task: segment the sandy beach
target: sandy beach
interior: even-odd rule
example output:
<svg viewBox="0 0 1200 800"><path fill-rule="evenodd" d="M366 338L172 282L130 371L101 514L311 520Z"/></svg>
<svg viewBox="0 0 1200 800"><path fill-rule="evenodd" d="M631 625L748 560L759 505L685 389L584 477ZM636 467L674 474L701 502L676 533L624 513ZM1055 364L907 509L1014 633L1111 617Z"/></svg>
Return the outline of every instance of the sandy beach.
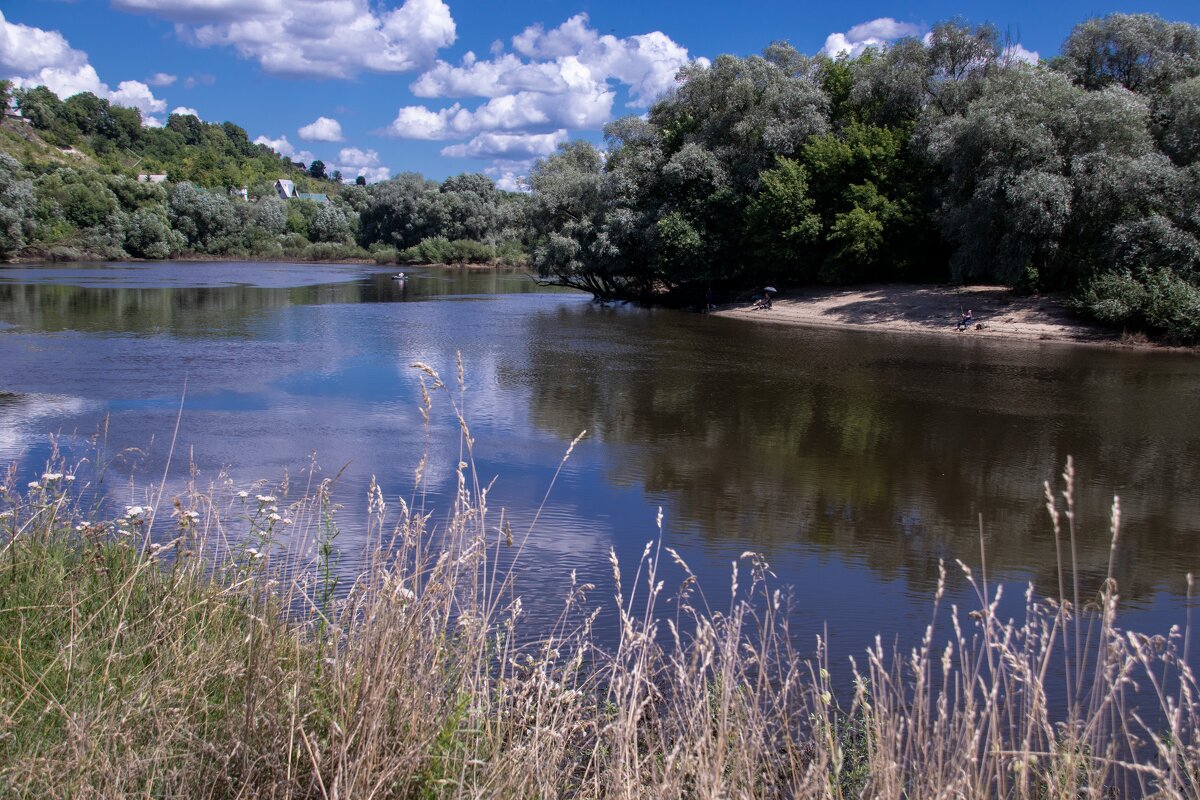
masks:
<svg viewBox="0 0 1200 800"><path fill-rule="evenodd" d="M1018 296L1003 286L975 286L899 285L887 284L790 292L776 297L772 309L752 309L750 303L723 306L711 313L721 316L780 324L1006 339L1101 344L1113 345L1127 343L1118 332L1093 326L1074 317L1059 301L1050 298ZM960 312L973 310L974 322L966 331L957 331Z"/></svg>

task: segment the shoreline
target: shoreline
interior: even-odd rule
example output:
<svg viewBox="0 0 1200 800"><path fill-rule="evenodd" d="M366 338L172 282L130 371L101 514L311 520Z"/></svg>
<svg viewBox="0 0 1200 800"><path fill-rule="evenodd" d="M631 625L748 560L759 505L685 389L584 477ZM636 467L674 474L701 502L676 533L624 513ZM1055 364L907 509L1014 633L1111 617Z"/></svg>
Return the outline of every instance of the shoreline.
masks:
<svg viewBox="0 0 1200 800"><path fill-rule="evenodd" d="M982 285L960 286L928 284L874 284L852 287L807 289L776 295L771 309L753 309L749 303L726 304L709 313L715 316L802 327L834 328L895 333L978 337L993 340L1083 344L1125 348L1190 350L1195 349L1158 344L1138 335L1132 336L1078 319L1060 300L1047 296L1022 296L1003 286ZM961 312L972 309L975 323L965 331L956 330Z"/></svg>

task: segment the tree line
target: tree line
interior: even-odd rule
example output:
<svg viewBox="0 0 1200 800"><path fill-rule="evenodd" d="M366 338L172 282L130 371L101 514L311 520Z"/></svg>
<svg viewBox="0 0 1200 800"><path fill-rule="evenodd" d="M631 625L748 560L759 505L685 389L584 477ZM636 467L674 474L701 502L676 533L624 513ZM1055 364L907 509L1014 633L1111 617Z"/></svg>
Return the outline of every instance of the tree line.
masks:
<svg viewBox="0 0 1200 800"><path fill-rule="evenodd" d="M304 170L249 137L234 123L215 124L172 114L164 128L143 128L139 113L85 93L61 100L44 87L12 91L16 106L56 156L48 158L8 129L0 129L0 158L0 258L24 251L56 257L163 258L185 254L317 258L374 257L378 260L527 262L546 281L583 289L600 298L697 305L709 290L729 298L759 286L894 281L997 282L1028 292L1063 292L1079 312L1095 320L1189 342L1200 340L1200 28L1147 15L1114 14L1077 25L1055 58L1033 65L1022 62L994 26L951 21L936 24L924 39L907 39L848 58L809 57L780 42L749 58L727 56L682 70L677 87L642 116L619 119L605 127L603 148L575 140L536 164L529 177L530 194L502 192L484 175L459 175L438 183L411 172L367 187L329 180L318 162ZM276 199L272 182L283 175L304 191L328 194L330 203ZM136 183L135 172L166 172L168 184ZM234 199L225 189L244 186L253 202Z"/></svg>
<svg viewBox="0 0 1200 800"><path fill-rule="evenodd" d="M532 174L535 240L531 262L545 278L589 291L600 297L695 303L710 287L726 293L762 285L924 280L1002 283L1026 291L1066 292L1077 310L1097 320L1189 341L1200 339L1200 28L1147 15L1114 14L1077 25L1055 59L1034 66L1017 60L994 26L950 21L935 25L925 40L909 39L850 58L806 57L782 42L748 58L721 56L709 67L687 67L677 90L653 106L646 118L628 117L606 126L604 150L576 141L539 163Z"/></svg>

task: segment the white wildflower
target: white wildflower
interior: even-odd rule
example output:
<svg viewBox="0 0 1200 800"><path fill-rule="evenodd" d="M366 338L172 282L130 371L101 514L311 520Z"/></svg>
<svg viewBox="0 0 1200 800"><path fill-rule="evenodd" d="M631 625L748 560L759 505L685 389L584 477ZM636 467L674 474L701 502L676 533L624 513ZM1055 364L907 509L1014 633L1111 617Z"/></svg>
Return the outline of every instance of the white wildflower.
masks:
<svg viewBox="0 0 1200 800"><path fill-rule="evenodd" d="M57 481L63 479L63 474L56 472L48 472L42 474L42 479L47 482Z"/></svg>
<svg viewBox="0 0 1200 800"><path fill-rule="evenodd" d="M248 497L248 492L244 491L239 491L237 492L237 496L242 499L244 499Z"/></svg>
<svg viewBox="0 0 1200 800"><path fill-rule="evenodd" d="M277 498L273 496L269 495L263 495L259 494L261 495L256 495L256 499L259 503L268 504L276 502Z"/></svg>
<svg viewBox="0 0 1200 800"><path fill-rule="evenodd" d="M147 510L141 506L132 506L130 507L126 507L126 517L132 519L144 515Z"/></svg>
<svg viewBox="0 0 1200 800"><path fill-rule="evenodd" d="M63 476L63 480L67 482L72 482L76 480L76 476L71 474L66 474L68 475Z"/></svg>
<svg viewBox="0 0 1200 800"><path fill-rule="evenodd" d="M33 489L37 489L41 487L40 483L36 481L28 482L28 488Z"/></svg>
<svg viewBox="0 0 1200 800"><path fill-rule="evenodd" d="M277 513L273 512L268 515L267 519L271 522L276 522L281 520L283 518Z"/></svg>

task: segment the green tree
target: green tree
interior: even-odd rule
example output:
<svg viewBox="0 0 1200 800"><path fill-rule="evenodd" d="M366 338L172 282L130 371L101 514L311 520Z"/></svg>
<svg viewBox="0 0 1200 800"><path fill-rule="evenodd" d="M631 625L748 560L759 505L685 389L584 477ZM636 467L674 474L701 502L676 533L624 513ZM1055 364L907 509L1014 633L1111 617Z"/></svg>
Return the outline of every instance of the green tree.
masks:
<svg viewBox="0 0 1200 800"><path fill-rule="evenodd" d="M809 177L807 169L796 159L779 158L776 169L766 171L761 175L762 190L749 204L747 216L756 258L772 265L777 271L778 279L798 282L815 279L818 258L815 247L822 234L821 217L816 212L816 203L809 191Z"/></svg>
<svg viewBox="0 0 1200 800"><path fill-rule="evenodd" d="M308 172L310 176L316 179L326 179L326 168L324 162L318 159L314 159L309 166Z"/></svg>
<svg viewBox="0 0 1200 800"><path fill-rule="evenodd" d="M349 240L351 233L351 224L349 219L342 209L332 202L320 206L308 227L308 234L310 239L315 242L344 242Z"/></svg>
<svg viewBox="0 0 1200 800"><path fill-rule="evenodd" d="M965 116L950 117L938 125L930 139L929 154L944 176L939 217L944 236L956 247L951 263L956 280L979 278L1046 287L1071 286L1088 261L1074 258L1090 237L1070 234L1095 226L1087 204L1075 204L1076 191L1085 189L1087 172L1080 169L1092 157L1136 159L1152 151L1146 105L1122 87L1091 93L1072 85L1065 76L1043 70L1012 70L990 81ZM1090 202L1093 208L1118 205L1132 186L1110 186Z"/></svg>
<svg viewBox="0 0 1200 800"><path fill-rule="evenodd" d="M7 153L0 151L0 259L9 257L23 247L34 230L36 201L31 180L24 175L20 164Z"/></svg>
<svg viewBox="0 0 1200 800"><path fill-rule="evenodd" d="M417 173L403 173L393 178L367 187L368 203L361 213L360 244L365 247L378 242L401 250L418 244L421 240L439 234L426 217L431 204L429 196L439 193L439 186L436 182L427 180Z"/></svg>
<svg viewBox="0 0 1200 800"><path fill-rule="evenodd" d="M1185 166L1200 162L1200 76L1174 84L1168 93L1155 104L1155 125L1161 148L1177 165Z"/></svg>
<svg viewBox="0 0 1200 800"><path fill-rule="evenodd" d="M171 257L172 253L182 248L184 241L183 236L172 229L169 221L160 209L141 208L134 212L125 235L124 245L129 254L137 257L151 259L165 259Z"/></svg>
<svg viewBox="0 0 1200 800"><path fill-rule="evenodd" d="M1141 93L1160 93L1172 84L1200 74L1200 28L1186 23L1169 23L1155 15L1114 13L1102 18L1090 19L1076 26L1062 47L1062 54L1051 63L1085 89L1094 90L1116 85Z"/></svg>
<svg viewBox="0 0 1200 800"><path fill-rule="evenodd" d="M227 250L238 242L244 225L238 209L225 194L206 191L189 183L181 183L174 186L169 197L168 215L173 229L181 234L189 247L196 251L217 254Z"/></svg>
<svg viewBox="0 0 1200 800"><path fill-rule="evenodd" d="M603 298L619 296L625 287L619 268L619 254L609 243L602 230L604 218L604 179L601 154L587 141L575 141L562 146L557 153L537 162L530 176L535 203L531 219L539 240L532 253L532 263L540 277L556 283L581 289Z"/></svg>

